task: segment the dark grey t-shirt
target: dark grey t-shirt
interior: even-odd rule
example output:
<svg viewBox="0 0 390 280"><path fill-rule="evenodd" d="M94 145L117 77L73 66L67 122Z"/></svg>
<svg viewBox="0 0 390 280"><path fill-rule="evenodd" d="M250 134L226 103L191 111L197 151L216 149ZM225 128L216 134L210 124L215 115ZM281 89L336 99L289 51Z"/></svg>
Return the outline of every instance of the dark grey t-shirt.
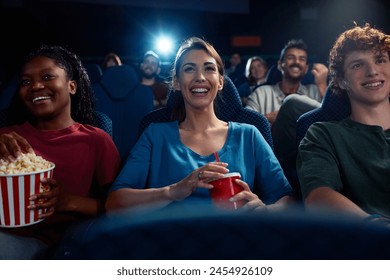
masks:
<svg viewBox="0 0 390 280"><path fill-rule="evenodd" d="M297 170L304 199L312 190L321 186L327 186L343 194L363 209L369 213L378 213L390 217L390 129L385 131L379 126L363 125L348 118L339 122L321 122L313 124L300 144L297 159Z"/></svg>

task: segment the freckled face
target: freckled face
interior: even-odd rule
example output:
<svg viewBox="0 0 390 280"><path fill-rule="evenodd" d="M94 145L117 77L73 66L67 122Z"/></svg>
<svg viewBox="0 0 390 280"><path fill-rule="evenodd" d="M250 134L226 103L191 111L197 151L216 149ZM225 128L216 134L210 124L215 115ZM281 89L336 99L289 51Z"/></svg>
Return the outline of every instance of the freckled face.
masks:
<svg viewBox="0 0 390 280"><path fill-rule="evenodd" d="M221 90L223 86L223 77L219 74L216 60L205 51L203 50L192 50L185 54L180 67L178 76L174 77L174 85L175 89L181 91L186 105L190 105L196 107L212 106L212 104L219 90Z"/></svg>
<svg viewBox="0 0 390 280"><path fill-rule="evenodd" d="M43 56L34 58L25 65L22 72L21 81L19 88L19 96L31 113L38 117L55 117L64 114L68 114L70 117L70 110L71 106L70 99L71 94L75 94L76 90L76 84L74 81L70 81L64 69L58 67L52 59Z"/></svg>
<svg viewBox="0 0 390 280"><path fill-rule="evenodd" d="M340 83L341 87L347 90L351 100L351 102L357 101L372 102L376 102L388 99L390 92L390 62L388 53L377 53L370 51L353 51L346 56L344 64L344 83Z"/></svg>

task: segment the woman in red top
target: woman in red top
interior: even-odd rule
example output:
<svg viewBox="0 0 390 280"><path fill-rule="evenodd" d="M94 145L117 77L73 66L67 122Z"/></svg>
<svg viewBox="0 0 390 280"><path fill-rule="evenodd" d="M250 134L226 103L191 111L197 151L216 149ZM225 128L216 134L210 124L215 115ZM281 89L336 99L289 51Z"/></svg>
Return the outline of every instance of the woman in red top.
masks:
<svg viewBox="0 0 390 280"><path fill-rule="evenodd" d="M0 233L0 259L25 259L49 257L48 250L54 248L69 225L75 222L98 215L103 208L107 187L112 183L120 168L120 158L116 147L110 136L102 130L93 126L95 105L90 80L79 58L65 48L58 46L44 46L29 54L22 68L18 92L10 109L9 121L11 126L0 129L0 158L9 161L15 160L22 152L33 152L56 164L53 179L46 179L42 183L48 186L51 191L33 196L33 200L45 199L45 202L31 207L45 208L46 212L40 216L46 219L38 224L19 228L1 228Z"/></svg>

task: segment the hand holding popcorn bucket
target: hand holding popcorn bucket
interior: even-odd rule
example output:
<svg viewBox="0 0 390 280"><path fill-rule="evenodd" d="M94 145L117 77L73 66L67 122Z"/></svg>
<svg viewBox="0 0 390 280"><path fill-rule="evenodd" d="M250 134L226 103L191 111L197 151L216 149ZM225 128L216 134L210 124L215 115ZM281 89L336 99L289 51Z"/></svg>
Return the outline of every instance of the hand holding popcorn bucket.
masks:
<svg viewBox="0 0 390 280"><path fill-rule="evenodd" d="M52 163L45 160L42 157L31 154L23 154L14 162L9 163L2 160L0 160L0 227L19 227L31 225L42 221L44 219L39 219L37 215L44 213L44 209L29 209L26 207L38 201L30 201L29 197L34 194L46 191L45 190L41 183L41 178L52 178L55 165Z"/></svg>

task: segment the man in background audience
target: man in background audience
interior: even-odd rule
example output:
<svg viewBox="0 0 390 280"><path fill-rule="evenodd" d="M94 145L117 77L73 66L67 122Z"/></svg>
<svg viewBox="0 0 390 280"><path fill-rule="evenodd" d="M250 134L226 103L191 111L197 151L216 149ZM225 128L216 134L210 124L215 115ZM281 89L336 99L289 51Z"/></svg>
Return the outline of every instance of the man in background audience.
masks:
<svg viewBox="0 0 390 280"><path fill-rule="evenodd" d="M327 87L327 78L328 70L325 65L317 63L314 64L311 71L315 79L315 84L302 85L302 80L309 70L307 46L302 40L293 39L288 42L282 50L277 65L278 70L282 72L282 80L274 85L261 85L250 94L248 98L246 108L254 110L266 116L271 125L275 153L281 163L291 157L295 158L296 152L296 121L300 115L319 106Z"/></svg>
<svg viewBox="0 0 390 280"><path fill-rule="evenodd" d="M117 66L121 66L122 64L122 62L119 56L115 53L111 52L112 53L108 53L105 57L102 64L102 69L104 70L108 68L108 67Z"/></svg>
<svg viewBox="0 0 390 280"><path fill-rule="evenodd" d="M167 98L169 90L169 86L160 75L161 69L161 62L159 56L155 52L151 51L147 51L144 55L143 60L140 65L141 84L152 87L153 91L154 99L154 109L157 109L166 106Z"/></svg>
<svg viewBox="0 0 390 280"><path fill-rule="evenodd" d="M230 78L237 88L246 80L245 75L245 65L242 61L240 53L236 52L233 52L235 53L232 53L229 59L228 67L225 68L225 75L226 75Z"/></svg>

